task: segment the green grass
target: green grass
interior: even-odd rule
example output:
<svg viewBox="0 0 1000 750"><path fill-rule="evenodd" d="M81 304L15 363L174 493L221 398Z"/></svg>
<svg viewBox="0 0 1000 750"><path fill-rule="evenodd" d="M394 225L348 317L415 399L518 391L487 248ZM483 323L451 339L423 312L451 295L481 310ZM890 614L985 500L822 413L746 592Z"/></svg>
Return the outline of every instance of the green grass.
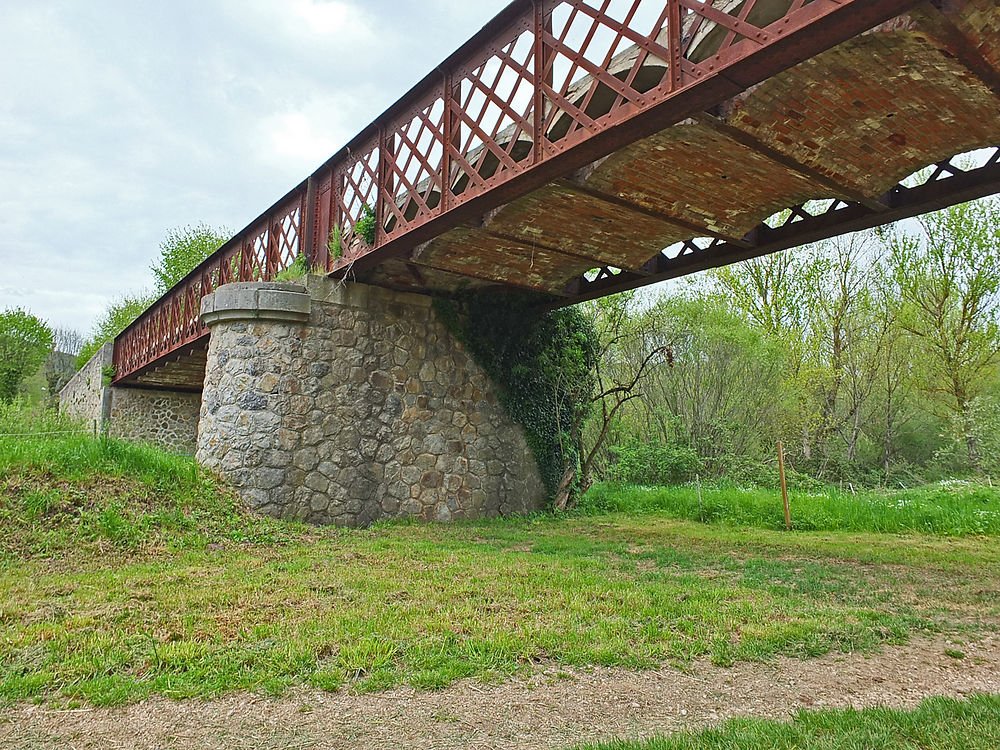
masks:
<svg viewBox="0 0 1000 750"><path fill-rule="evenodd" d="M125 703L156 694L177 698L213 696L240 689L278 693L295 684L372 691L399 684L436 689L466 676L495 681L541 663L649 667L670 663L685 668L700 657L722 664L786 654L807 657L838 649L852 652L904 641L915 633L958 632L971 637L1000 623L1000 548L992 538L840 532L798 533L695 523L659 513L550 516L438 526L399 524L358 531L310 528L251 517L189 460L113 441L71 435L0 440L0 700L86 700L96 704Z"/></svg>
<svg viewBox="0 0 1000 750"><path fill-rule="evenodd" d="M60 555L69 551L102 553L109 544L120 550L201 548L215 540L274 542L296 532L294 526L250 517L240 511L235 498L199 469L191 458L168 454L153 447L104 438L94 438L85 426L50 412L33 412L18 404L0 407L0 563L27 556Z"/></svg>
<svg viewBox="0 0 1000 750"><path fill-rule="evenodd" d="M1000 536L1000 491L983 485L964 482L951 482L904 490L845 492L832 487L816 492L789 492L793 529L809 531L844 531L890 533L918 533L956 536L977 535ZM700 503L696 486L648 487L597 484L589 491L581 503L581 512L589 514L620 512L635 514L664 514L687 520L769 529L784 528L785 520L781 496L778 490L739 487L726 483L703 485Z"/></svg>
<svg viewBox="0 0 1000 750"><path fill-rule="evenodd" d="M927 750L931 748L973 750L995 750L1000 744L1000 696L976 696L966 701L938 698L927 700L915 712L878 708L863 710L837 710L800 713L790 722L743 719L727 722L722 728L641 742L616 742L582 747L577 750L868 750Z"/></svg>

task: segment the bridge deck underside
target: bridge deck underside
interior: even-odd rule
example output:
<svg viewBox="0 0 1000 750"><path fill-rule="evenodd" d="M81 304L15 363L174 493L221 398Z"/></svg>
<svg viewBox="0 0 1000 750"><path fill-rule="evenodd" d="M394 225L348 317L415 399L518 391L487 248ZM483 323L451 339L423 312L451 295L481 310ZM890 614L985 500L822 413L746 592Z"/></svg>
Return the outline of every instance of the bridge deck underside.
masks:
<svg viewBox="0 0 1000 750"><path fill-rule="evenodd" d="M706 115L683 121L505 206L359 276L361 281L416 291L453 292L499 285L549 293L574 301L573 280L596 268L639 269L663 249L696 238L724 239L734 248L747 247L746 235L775 213L810 200L835 199L883 209L877 201L900 180L926 165L975 149L1000 143L1000 10L984 0L953 18L938 12L914 12L795 66ZM990 67L969 65L969 54Z"/></svg>
<svg viewBox="0 0 1000 750"><path fill-rule="evenodd" d="M179 349L160 359L153 364L133 374L125 380L119 382L115 385L153 390L164 390L178 392L199 392L203 390L209 340L205 337Z"/></svg>

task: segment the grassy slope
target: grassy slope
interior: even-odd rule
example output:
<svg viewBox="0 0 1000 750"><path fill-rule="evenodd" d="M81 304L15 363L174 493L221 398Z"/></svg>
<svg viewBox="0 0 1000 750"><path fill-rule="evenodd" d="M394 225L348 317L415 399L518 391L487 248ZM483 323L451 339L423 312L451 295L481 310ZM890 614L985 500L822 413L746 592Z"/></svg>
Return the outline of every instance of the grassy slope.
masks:
<svg viewBox="0 0 1000 750"><path fill-rule="evenodd" d="M540 661L641 667L706 657L721 663L785 653L807 656L838 648L852 650L903 640L918 631L991 627L999 619L1000 551L993 538L785 532L686 522L661 514L548 517L436 527L400 525L355 532L310 529L246 516L187 460L119 443L72 436L56 440L0 441L0 698L19 699L59 694L105 704L135 700L154 692L175 697L210 695L243 688L278 691L295 684L372 690L402 682L424 687L439 687L461 677L501 678Z"/></svg>
<svg viewBox="0 0 1000 750"><path fill-rule="evenodd" d="M977 696L967 701L936 699L928 700L915 711L899 711L879 708L861 711L847 710L799 713L791 723L745 719L732 721L718 729L641 742L620 742L591 746L588 750L757 750L858 750L874 748L885 750L922 750L932 748L961 748L965 750L995 750L1000 744L1000 697Z"/></svg>

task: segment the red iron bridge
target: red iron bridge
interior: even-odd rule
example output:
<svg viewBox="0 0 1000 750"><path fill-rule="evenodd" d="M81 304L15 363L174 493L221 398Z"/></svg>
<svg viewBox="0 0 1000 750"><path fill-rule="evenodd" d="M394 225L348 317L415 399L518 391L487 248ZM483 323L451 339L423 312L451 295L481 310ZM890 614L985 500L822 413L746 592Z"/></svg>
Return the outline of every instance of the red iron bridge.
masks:
<svg viewBox="0 0 1000 750"><path fill-rule="evenodd" d="M541 304L565 305L875 226L1000 192L1000 6L988 0L516 0L327 162L212 255L119 335L114 344L115 385L156 387L164 376L175 389L188 371L191 388L199 388L209 331L199 320L200 299L230 281L269 281L300 257L327 274L399 290L448 295L470 290L517 289L538 292Z"/></svg>

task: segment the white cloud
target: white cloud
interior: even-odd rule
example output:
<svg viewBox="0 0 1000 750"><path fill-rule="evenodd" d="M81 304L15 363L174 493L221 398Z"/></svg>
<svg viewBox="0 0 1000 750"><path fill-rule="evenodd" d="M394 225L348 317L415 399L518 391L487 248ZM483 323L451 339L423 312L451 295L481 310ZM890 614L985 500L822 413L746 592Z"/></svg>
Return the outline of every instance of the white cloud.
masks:
<svg viewBox="0 0 1000 750"><path fill-rule="evenodd" d="M347 38L352 40L357 44L365 44L374 36L369 15L364 9L334 0L296 0L291 3L290 9L296 22L294 26L295 31L327 36L335 36L342 39Z"/></svg>

